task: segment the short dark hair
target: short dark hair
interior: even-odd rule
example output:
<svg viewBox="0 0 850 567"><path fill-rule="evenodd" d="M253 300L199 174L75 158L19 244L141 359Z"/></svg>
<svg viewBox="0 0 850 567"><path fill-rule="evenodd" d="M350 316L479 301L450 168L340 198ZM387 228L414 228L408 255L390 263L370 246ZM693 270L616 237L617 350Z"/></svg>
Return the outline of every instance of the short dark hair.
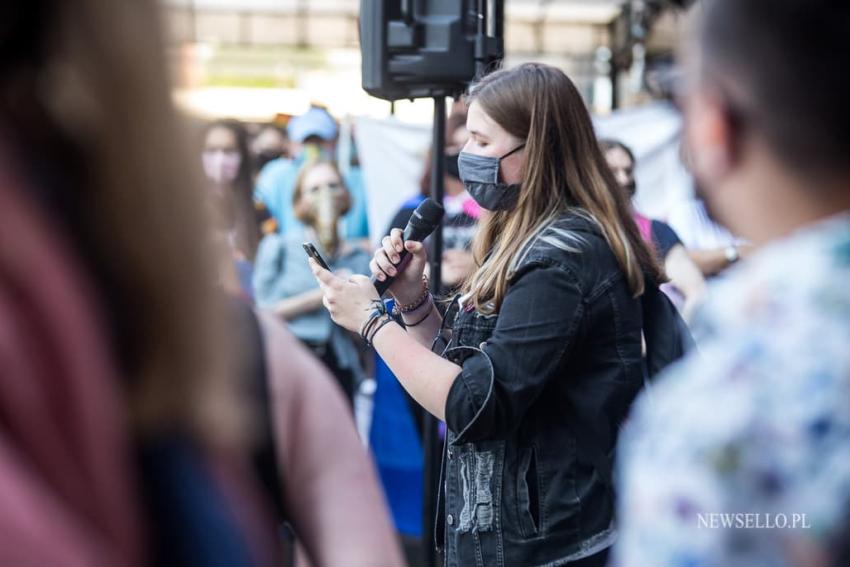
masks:
<svg viewBox="0 0 850 567"><path fill-rule="evenodd" d="M846 107L850 104L850 49L848 45L850 14L850 3L845 0L702 0L703 12L697 31L701 53L703 80L721 90L734 120L742 128L758 131L778 157L797 170L825 172L850 171L850 113Z"/></svg>

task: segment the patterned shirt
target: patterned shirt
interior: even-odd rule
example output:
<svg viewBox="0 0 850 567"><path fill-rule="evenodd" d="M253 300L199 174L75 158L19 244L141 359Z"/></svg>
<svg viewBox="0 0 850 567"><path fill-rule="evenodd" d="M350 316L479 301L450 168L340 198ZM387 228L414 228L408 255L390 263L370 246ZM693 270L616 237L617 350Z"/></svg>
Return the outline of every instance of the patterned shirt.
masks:
<svg viewBox="0 0 850 567"><path fill-rule="evenodd" d="M639 398L620 440L618 469L620 536L612 557L616 566L757 566L816 565L836 540L847 543L850 494L850 214L843 214L803 229L771 245L717 280L693 327L700 351L670 369Z"/></svg>

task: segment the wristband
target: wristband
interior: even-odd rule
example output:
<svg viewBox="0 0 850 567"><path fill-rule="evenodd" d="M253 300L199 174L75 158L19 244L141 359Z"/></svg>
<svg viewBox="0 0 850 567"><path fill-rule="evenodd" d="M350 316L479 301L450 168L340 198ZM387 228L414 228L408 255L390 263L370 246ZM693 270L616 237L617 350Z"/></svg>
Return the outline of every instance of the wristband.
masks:
<svg viewBox="0 0 850 567"><path fill-rule="evenodd" d="M409 313L417 310L426 302L430 295L430 285L427 278L423 273L423 289L421 295L416 300L409 304L397 305L397 308L400 313Z"/></svg>
<svg viewBox="0 0 850 567"><path fill-rule="evenodd" d="M370 335L366 339L366 343L368 347L373 347L373 343L374 339L378 332L391 322L394 322L394 319L388 315L383 315L384 319L372 330Z"/></svg>
<svg viewBox="0 0 850 567"><path fill-rule="evenodd" d="M405 327L408 328L417 326L424 322L427 318L428 319L433 311L433 303L432 301L431 307L424 316L414 323L404 323Z"/></svg>

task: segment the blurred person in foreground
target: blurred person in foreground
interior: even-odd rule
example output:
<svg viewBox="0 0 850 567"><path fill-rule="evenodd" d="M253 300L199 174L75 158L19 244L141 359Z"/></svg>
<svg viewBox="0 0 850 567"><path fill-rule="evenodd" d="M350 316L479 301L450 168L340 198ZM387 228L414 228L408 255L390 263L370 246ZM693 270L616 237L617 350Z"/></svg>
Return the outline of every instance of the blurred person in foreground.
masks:
<svg viewBox="0 0 850 567"><path fill-rule="evenodd" d="M693 166L709 211L724 224L756 245L753 255L714 284L695 324L701 352L674 368L637 404L621 444L621 537L615 553L617 565L772 566L796 565L810 567L848 565L850 498L850 201L850 116L845 109L850 96L850 52L847 48L850 3L836 0L712 0L700 4L695 35L686 52L687 83L684 98L686 137L693 156Z"/></svg>
<svg viewBox="0 0 850 567"><path fill-rule="evenodd" d="M3 425L0 447L0 563L16 565L66 565L207 564L203 558L217 555L234 564L269 564L274 558L274 530L247 465L251 400L239 393L243 385L236 379L235 354L225 333L225 311L212 286L212 259L203 246L198 167L170 102L158 25L159 14L153 2L125 4L94 0L66 3L42 1L4 3L0 48L0 216L0 409Z"/></svg>
<svg viewBox="0 0 850 567"><path fill-rule="evenodd" d="M385 519L374 521L381 507L373 472L350 423L326 418L312 422L303 408L344 404L312 359L274 321L260 321L275 350L268 353L268 383L248 383L241 360L245 350L260 343L226 332L233 323L222 294L211 285L215 255L204 246L200 178L188 164L197 163L171 102L163 58L157 4L81 0L71 3L38 0L3 4L0 35L0 314L0 565L277 565L272 496L262 493L248 464L258 428L274 429L287 513L316 565L401 563ZM264 409L250 390L267 387L273 403ZM250 419L262 413L271 414L266 425ZM356 493L345 488L347 482L360 483Z"/></svg>
<svg viewBox="0 0 850 567"><path fill-rule="evenodd" d="M253 297L251 284L252 266L260 240L260 217L253 200L252 158L248 145L248 135L244 126L236 120L219 120L208 126L203 140L202 165L208 184L214 234L228 250L236 271L240 292L249 298Z"/></svg>
<svg viewBox="0 0 850 567"><path fill-rule="evenodd" d="M334 323L322 304L322 292L312 275L302 243L306 241L312 242L329 265L340 274L369 274L370 255L364 250L343 239L339 233L338 221L351 208L351 197L335 164L329 161L318 160L304 165L297 180L293 198L293 208L298 219L306 228L301 234L275 234L266 236L261 243L254 272L254 285L258 305L273 312L287 322L290 330L321 359L332 372L350 400L363 375L359 354L359 344L354 343L355 337Z"/></svg>
<svg viewBox="0 0 850 567"><path fill-rule="evenodd" d="M292 158L281 157L268 163L258 175L255 190L255 199L264 205L277 222L277 231L281 234L302 234L305 225L299 220L293 207L293 195L300 170L305 164L316 160L335 161L339 129L333 117L323 108L314 105L304 114L293 118L287 126ZM346 172L344 180L351 194L351 205L349 211L342 219L342 236L348 240L363 240L364 247L369 235L365 185L360 167L352 165Z"/></svg>
<svg viewBox="0 0 850 567"><path fill-rule="evenodd" d="M705 292L705 281L699 268L691 259L685 247L674 230L664 222L647 218L637 211L632 204L632 216L637 224L643 238L656 252L670 281L661 287L668 294L682 314L686 321L690 320L694 310L701 300ZM630 201L634 199L637 190L634 172L636 163L633 151L621 142L614 140L600 140L600 145L608 163L619 185L626 193Z"/></svg>

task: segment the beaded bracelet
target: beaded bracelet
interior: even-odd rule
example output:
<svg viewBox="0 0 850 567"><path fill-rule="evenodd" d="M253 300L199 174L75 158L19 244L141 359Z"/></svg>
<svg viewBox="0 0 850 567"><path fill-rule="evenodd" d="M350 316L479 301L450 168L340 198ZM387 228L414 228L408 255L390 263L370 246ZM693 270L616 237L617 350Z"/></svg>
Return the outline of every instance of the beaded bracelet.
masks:
<svg viewBox="0 0 850 567"><path fill-rule="evenodd" d="M423 274L422 281L423 279L423 290L421 294L414 302L407 304L397 305L397 310L401 313L408 313L418 310L427 301L430 296L430 284L428 278Z"/></svg>
<svg viewBox="0 0 850 567"><path fill-rule="evenodd" d="M433 311L433 300L431 307L419 320L414 323L408 323L404 322L405 328L409 328L417 326L423 323L427 319L428 319Z"/></svg>

